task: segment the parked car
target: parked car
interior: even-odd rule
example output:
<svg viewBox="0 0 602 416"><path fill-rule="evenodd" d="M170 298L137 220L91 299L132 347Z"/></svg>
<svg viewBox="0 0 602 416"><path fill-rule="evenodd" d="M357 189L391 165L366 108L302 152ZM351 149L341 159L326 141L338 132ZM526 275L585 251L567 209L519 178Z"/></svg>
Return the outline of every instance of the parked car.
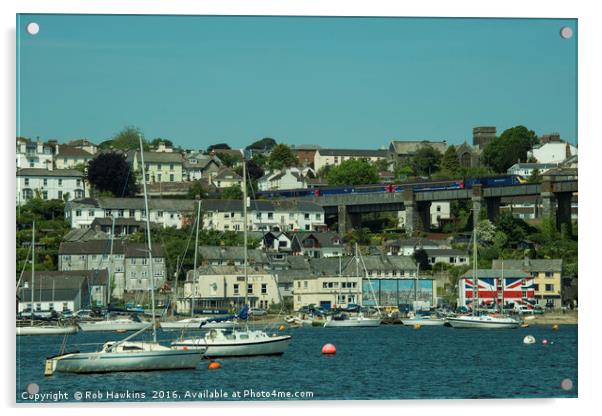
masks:
<svg viewBox="0 0 602 416"><path fill-rule="evenodd" d="M540 305L536 305L533 310L533 313L536 314L543 314L545 313L545 309L541 306Z"/></svg>
<svg viewBox="0 0 602 416"><path fill-rule="evenodd" d="M518 314L533 314L534 312L534 310L529 308L530 307L523 305L519 305L521 306L517 306L515 309Z"/></svg>
<svg viewBox="0 0 602 416"><path fill-rule="evenodd" d="M257 308L251 308L249 311L249 315L258 316L262 316L267 315L267 311L263 309Z"/></svg>

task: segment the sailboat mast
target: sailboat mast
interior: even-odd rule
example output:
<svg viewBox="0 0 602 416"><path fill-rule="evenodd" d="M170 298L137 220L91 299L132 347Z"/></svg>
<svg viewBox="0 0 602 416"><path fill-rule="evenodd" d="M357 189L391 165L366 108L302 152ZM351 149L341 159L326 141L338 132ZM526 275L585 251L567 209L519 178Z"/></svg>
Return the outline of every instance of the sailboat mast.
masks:
<svg viewBox="0 0 602 416"><path fill-rule="evenodd" d="M145 165L143 152L144 153L142 138L139 134L139 142L141 159L142 173L142 177L144 196L146 219L146 223L148 246L148 254L150 266L150 281L151 303L152 322L153 334L153 342L156 342L156 323L155 310L154 277L151 236L150 221L150 216L147 191Z"/></svg>
<svg viewBox="0 0 602 416"><path fill-rule="evenodd" d="M248 303L248 274L247 265L248 261L247 234L247 193L246 170L246 161L243 153L242 169L243 177L243 232L243 242L244 246L243 250L244 256L244 264L245 292L245 305L249 304Z"/></svg>
<svg viewBox="0 0 602 416"><path fill-rule="evenodd" d="M476 209L473 212L474 219L473 224L473 309L473 316L477 316L478 298L478 280L477 255L477 223L476 216L477 214Z"/></svg>
<svg viewBox="0 0 602 416"><path fill-rule="evenodd" d="M32 264L31 271L32 269L31 290L31 311L30 309L31 324L33 327L34 315L33 313L34 309L34 300L35 278L35 221L34 219L32 229Z"/></svg>
<svg viewBox="0 0 602 416"><path fill-rule="evenodd" d="M504 278L504 267L503 260L502 258L501 267L501 277L500 281L501 289L501 309L500 311L502 315L504 312L504 291L505 287Z"/></svg>
<svg viewBox="0 0 602 416"><path fill-rule="evenodd" d="M198 245L199 229L201 209L201 201L199 198L198 202L196 222L195 250L194 257L193 285L193 289L191 299L191 317L195 316L194 315L194 307L195 303L194 301L196 293L198 289L198 270L197 272L198 265L197 261L198 257Z"/></svg>
<svg viewBox="0 0 602 416"><path fill-rule="evenodd" d="M108 277L106 302L107 308L109 307L111 298L111 277L114 276L114 266L113 249L114 245L115 223L115 218L116 217L112 216L112 227L110 245L110 255L109 259L110 263L110 273Z"/></svg>

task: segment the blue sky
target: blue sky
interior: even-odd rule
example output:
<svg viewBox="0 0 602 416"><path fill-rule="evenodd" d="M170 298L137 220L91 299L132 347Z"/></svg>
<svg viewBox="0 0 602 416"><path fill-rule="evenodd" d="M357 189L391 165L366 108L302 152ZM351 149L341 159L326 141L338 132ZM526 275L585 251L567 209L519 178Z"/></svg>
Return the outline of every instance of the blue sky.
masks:
<svg viewBox="0 0 602 416"><path fill-rule="evenodd" d="M541 134L555 132L575 143L577 139L577 20L483 19L240 17L55 15L20 15L17 22L18 62L17 132L21 136L63 140L85 137L100 143L128 125L138 126L149 140L160 136L188 148L204 148L213 143L226 142L237 148L265 136L294 145L312 143L327 147L379 148L393 139L446 139L451 143L470 142L473 126L496 125L498 132L521 123ZM40 33L32 37L24 29L31 20L40 24ZM573 27L574 38L563 40L558 33L563 25Z"/></svg>

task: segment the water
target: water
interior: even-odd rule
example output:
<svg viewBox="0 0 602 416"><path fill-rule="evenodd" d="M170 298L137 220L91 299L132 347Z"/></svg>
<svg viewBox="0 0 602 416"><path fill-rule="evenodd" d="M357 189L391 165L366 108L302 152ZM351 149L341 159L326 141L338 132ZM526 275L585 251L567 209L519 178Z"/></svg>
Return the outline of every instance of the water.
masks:
<svg viewBox="0 0 602 416"><path fill-rule="evenodd" d="M294 337L284 356L219 359L222 366L219 370L207 370L208 360L201 360L196 370L80 375L58 373L51 377L43 377L44 358L59 351L63 336L31 337L17 337L17 401L24 402L23 393L30 383L37 383L40 393L63 393L58 401L74 401L74 392L98 392L97 396L81 401L116 401L114 393L125 395L123 401L191 400L217 400L210 395L217 392L219 400L274 400L291 399L296 400L393 399L490 398L522 398L577 397L577 325L566 325L553 332L549 326L535 326L525 329L503 330L465 330L446 327L424 327L420 330L396 325L373 328L299 328L288 331ZM92 351L105 341L123 339L123 334L101 333L79 333L70 337L68 350ZM321 347L326 343L333 343L338 350L335 356L322 356ZM161 341L168 341L176 337L175 333L158 332ZM521 341L529 333L536 338L537 344L526 345ZM562 380L571 380L572 389L561 389ZM542 345L542 339L548 339L548 345ZM306 397L294 397L295 392Z"/></svg>

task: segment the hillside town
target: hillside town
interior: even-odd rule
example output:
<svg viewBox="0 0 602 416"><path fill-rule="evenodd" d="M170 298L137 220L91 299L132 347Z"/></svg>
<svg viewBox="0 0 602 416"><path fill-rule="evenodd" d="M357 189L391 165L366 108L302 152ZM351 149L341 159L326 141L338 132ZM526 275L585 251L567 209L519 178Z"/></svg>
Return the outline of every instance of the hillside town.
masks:
<svg viewBox="0 0 602 416"><path fill-rule="evenodd" d="M17 193L17 246L18 312L72 312L115 305L148 305L150 287L157 288L157 300L176 314L189 314L192 309L231 311L240 307L246 295L252 308L269 312L290 312L313 308L328 310L345 305L377 306L397 310L470 307L472 270L471 233L474 225L479 233L478 279L517 282L509 292L517 310L568 310L577 306L577 191L566 186L577 182L577 146L553 133L539 136L521 126L499 133L494 126L474 127L471 138L456 146L442 139L394 139L376 149L325 148L315 144L286 144L267 137L238 150L224 143L185 150L165 138L146 141L143 156L136 147L139 130L128 128L100 144L86 138L65 141L18 137L16 141ZM33 220L37 221L35 287L31 288L28 264ZM198 209L201 213L198 269L194 270L192 237ZM249 282L243 287L243 229L248 230ZM147 214L154 240L151 268L145 248ZM243 162L248 175L247 225L243 222ZM495 289L478 297L484 307L497 301ZM150 198L147 213L141 191L145 180ZM33 304L29 298L32 288L39 294ZM505 152L506 142L519 153ZM142 176L142 158L146 174ZM518 149L516 143L528 144Z"/></svg>

